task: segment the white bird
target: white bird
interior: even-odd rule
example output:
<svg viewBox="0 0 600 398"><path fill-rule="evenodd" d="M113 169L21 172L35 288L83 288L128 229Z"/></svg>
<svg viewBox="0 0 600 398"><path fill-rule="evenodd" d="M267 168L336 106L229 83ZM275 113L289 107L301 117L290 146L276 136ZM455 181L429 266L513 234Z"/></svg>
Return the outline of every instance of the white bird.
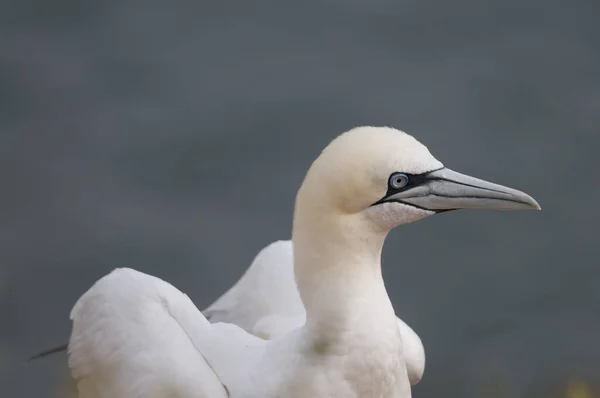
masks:
<svg viewBox="0 0 600 398"><path fill-rule="evenodd" d="M541 209L536 201L525 193L451 171L431 155L427 148L408 134L391 128L359 127L342 134L331 142L312 164L296 196L292 234L294 275L300 300L293 299L294 291L278 293L274 301L282 297L287 303L270 303L271 298L256 291L242 296L267 310L244 319L245 302L232 302L230 307L242 314L231 318L237 323L210 323L187 296L165 281L127 268L118 269L97 281L76 303L71 313L73 324L69 347L69 366L81 398L245 397L268 398L280 397L411 398L410 366L404 357L403 333L383 283L380 260L384 240L391 229L443 211L465 208L510 209ZM277 323L288 316L302 317L303 323L293 319L282 327ZM275 289L267 281L256 283L257 288ZM265 340L244 329L269 337ZM216 303L209 312L216 316Z"/></svg>
<svg viewBox="0 0 600 398"><path fill-rule="evenodd" d="M211 323L224 322L236 324L248 332L264 339L278 338L305 324L306 314L294 279L293 260L293 248L291 240L281 240L272 243L260 251L250 266L237 283L206 309L202 312ZM405 362L410 383L416 386L423 376L425 364L425 353L421 338L399 317L397 320L403 347L402 355Z"/></svg>

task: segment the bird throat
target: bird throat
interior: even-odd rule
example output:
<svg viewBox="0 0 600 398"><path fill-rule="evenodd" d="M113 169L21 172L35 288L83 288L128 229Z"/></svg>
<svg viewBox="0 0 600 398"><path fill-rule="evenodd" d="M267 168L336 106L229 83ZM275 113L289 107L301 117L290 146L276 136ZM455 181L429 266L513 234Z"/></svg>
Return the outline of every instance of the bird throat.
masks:
<svg viewBox="0 0 600 398"><path fill-rule="evenodd" d="M306 310L307 321L306 326L316 338L314 347L317 352L325 352L337 342L344 343L344 338L369 332L378 327L391 327L397 330L395 314L384 285L381 269L381 253L386 234L372 231L354 223L337 221L333 223L320 222L315 229L294 229L293 237L294 253L294 271L299 292Z"/></svg>

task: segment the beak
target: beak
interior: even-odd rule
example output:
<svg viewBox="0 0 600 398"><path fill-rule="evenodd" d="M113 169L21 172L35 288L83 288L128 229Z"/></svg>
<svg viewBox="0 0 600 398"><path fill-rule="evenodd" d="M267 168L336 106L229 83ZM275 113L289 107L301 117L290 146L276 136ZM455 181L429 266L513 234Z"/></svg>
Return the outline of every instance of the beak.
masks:
<svg viewBox="0 0 600 398"><path fill-rule="evenodd" d="M459 173L446 168L442 168L416 177L415 184L409 184L408 188L397 192L390 192L383 201L394 201L414 206L422 209L440 212L459 209L479 209L512 210L530 209L542 210L537 201L524 192Z"/></svg>

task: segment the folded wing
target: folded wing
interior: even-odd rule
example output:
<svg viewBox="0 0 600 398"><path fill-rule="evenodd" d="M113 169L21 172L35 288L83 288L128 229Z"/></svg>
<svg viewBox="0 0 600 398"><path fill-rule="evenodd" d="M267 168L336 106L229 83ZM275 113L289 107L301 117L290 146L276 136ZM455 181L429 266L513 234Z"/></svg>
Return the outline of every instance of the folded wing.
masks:
<svg viewBox="0 0 600 398"><path fill-rule="evenodd" d="M227 397L226 389L194 343L206 333L208 337L211 325L196 308L190 299L170 284L159 279L133 270L124 268L116 270L99 280L78 300L71 313L73 325L69 346L69 367L77 385L79 398L161 398L168 397L223 398Z"/></svg>
<svg viewBox="0 0 600 398"><path fill-rule="evenodd" d="M304 323L305 311L297 289L293 273L293 257L292 242L288 240L282 240L271 243L260 251L242 277L224 294L203 312L210 322L223 322L234 323L250 333L265 339L270 339L287 333Z"/></svg>

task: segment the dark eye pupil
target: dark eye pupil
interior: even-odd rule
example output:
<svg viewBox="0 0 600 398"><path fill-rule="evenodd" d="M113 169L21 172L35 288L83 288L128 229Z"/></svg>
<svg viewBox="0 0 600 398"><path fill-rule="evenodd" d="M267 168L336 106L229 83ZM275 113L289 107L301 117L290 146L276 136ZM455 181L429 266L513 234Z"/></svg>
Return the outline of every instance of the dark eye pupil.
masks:
<svg viewBox="0 0 600 398"><path fill-rule="evenodd" d="M405 186L408 182L408 178L407 176L403 174L398 174L400 175L394 175L390 180L390 185L394 188L399 189Z"/></svg>

